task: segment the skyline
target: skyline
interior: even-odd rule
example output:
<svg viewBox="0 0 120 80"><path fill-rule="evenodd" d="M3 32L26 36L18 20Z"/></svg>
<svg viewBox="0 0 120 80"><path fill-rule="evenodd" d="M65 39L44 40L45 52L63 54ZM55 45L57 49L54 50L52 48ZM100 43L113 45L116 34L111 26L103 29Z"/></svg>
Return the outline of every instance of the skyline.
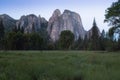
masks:
<svg viewBox="0 0 120 80"><path fill-rule="evenodd" d="M101 32L104 28L107 31L109 27L108 28L108 23L104 23L104 18L105 20L104 14L105 16L105 10L109 7L111 6L112 2L116 2L118 0L98 0L100 1L94 0L89 0L91 1L87 0L59 0L61 1L55 0L1 0L0 5L0 15L3 14L7 14L14 18L15 19L21 19L19 18L23 15L34 14L38 16L39 14L42 18L43 17L48 20L50 20L48 19L52 16L52 12L53 13L55 9L59 9L61 12L62 14L64 10L67 9L77 13L80 15L82 20L83 26L85 30L89 30L93 25L93 21L94 17L95 17L97 25L99 28Z"/></svg>

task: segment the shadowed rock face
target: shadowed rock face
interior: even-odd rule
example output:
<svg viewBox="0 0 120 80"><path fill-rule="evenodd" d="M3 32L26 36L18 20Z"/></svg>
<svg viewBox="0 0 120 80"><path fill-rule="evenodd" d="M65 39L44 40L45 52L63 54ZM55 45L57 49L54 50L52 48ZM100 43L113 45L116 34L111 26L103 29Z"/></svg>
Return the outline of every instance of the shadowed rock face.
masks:
<svg viewBox="0 0 120 80"><path fill-rule="evenodd" d="M4 22L3 23L4 29L5 27L5 32L12 31L12 30L16 25L16 21L18 21L12 18L6 14L2 14L4 15L0 15L0 21Z"/></svg>
<svg viewBox="0 0 120 80"><path fill-rule="evenodd" d="M17 27L24 28L24 33L38 32L39 32L39 31L41 27L42 22L43 23L47 23L47 21L43 18L39 17L41 16L38 17L32 14L26 16L22 16L18 22L16 23Z"/></svg>
<svg viewBox="0 0 120 80"><path fill-rule="evenodd" d="M64 11L62 15L61 12L57 9L56 9L53 14L51 18L49 19L48 26L47 30L50 37L53 42L54 42L59 39L59 36L62 31L67 30L71 30L69 31L73 32L74 36L75 36L75 40L77 40L80 36L83 40L84 39L86 32L83 27L81 19L79 15L79 14L76 13L71 11L67 10Z"/></svg>

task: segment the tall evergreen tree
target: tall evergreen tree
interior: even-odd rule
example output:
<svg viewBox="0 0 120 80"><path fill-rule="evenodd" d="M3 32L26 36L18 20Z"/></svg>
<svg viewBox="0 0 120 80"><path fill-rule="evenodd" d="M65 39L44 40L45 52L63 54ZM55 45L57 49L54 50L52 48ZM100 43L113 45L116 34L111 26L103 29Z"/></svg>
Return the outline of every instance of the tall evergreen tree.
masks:
<svg viewBox="0 0 120 80"><path fill-rule="evenodd" d="M99 37L98 28L95 20L94 18L92 30L92 35L90 39L89 49L92 50L99 50L100 48L99 40L100 36Z"/></svg>

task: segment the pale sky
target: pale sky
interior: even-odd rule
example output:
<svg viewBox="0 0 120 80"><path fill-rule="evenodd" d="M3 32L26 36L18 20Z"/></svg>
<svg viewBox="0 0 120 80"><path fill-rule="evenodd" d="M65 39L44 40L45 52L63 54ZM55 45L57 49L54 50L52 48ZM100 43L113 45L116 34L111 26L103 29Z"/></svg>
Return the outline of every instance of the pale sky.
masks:
<svg viewBox="0 0 120 80"><path fill-rule="evenodd" d="M80 14L82 20L83 26L86 29L84 30L89 30L92 26L94 17L96 18L96 22L98 27L99 27L101 31L104 29L107 31L108 29L109 28L107 23L104 23L104 18L105 20L104 14L105 16L105 10L109 7L111 6L112 2L116 2L118 0L0 0L0 14L7 14L14 18L14 19L18 19L23 15L34 14L38 16L39 15L41 15L41 17L45 17L48 21L49 19L52 15L53 11L56 9L60 9L62 13L65 9L67 9L73 11L77 13L79 13L79 16Z"/></svg>

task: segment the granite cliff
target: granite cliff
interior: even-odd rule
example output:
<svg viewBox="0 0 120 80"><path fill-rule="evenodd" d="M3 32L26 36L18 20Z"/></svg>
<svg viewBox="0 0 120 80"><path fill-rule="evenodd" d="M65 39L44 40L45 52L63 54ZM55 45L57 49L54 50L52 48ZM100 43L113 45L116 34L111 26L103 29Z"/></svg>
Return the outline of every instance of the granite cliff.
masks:
<svg viewBox="0 0 120 80"><path fill-rule="evenodd" d="M13 18L6 14L2 14L4 15L0 15L0 22L1 20L5 29L5 32L11 31L16 25L16 21L18 20L13 19Z"/></svg>
<svg viewBox="0 0 120 80"><path fill-rule="evenodd" d="M41 27L42 24L47 23L47 19L46 21L45 18L41 18L39 15L39 17L35 16L37 15L32 14L25 16L23 16L21 17L19 21L18 20L16 24L17 28L19 27L24 29L24 33L38 32L40 31Z"/></svg>
<svg viewBox="0 0 120 80"><path fill-rule="evenodd" d="M74 36L75 36L75 40L77 40L80 36L83 40L84 39L86 32L83 27L80 15L74 12L68 10L64 10L63 14L61 14L60 10L56 9L53 14L51 18L49 20L47 30L50 37L53 42L59 39L59 36L62 31L67 30L71 30L69 31L73 32Z"/></svg>

